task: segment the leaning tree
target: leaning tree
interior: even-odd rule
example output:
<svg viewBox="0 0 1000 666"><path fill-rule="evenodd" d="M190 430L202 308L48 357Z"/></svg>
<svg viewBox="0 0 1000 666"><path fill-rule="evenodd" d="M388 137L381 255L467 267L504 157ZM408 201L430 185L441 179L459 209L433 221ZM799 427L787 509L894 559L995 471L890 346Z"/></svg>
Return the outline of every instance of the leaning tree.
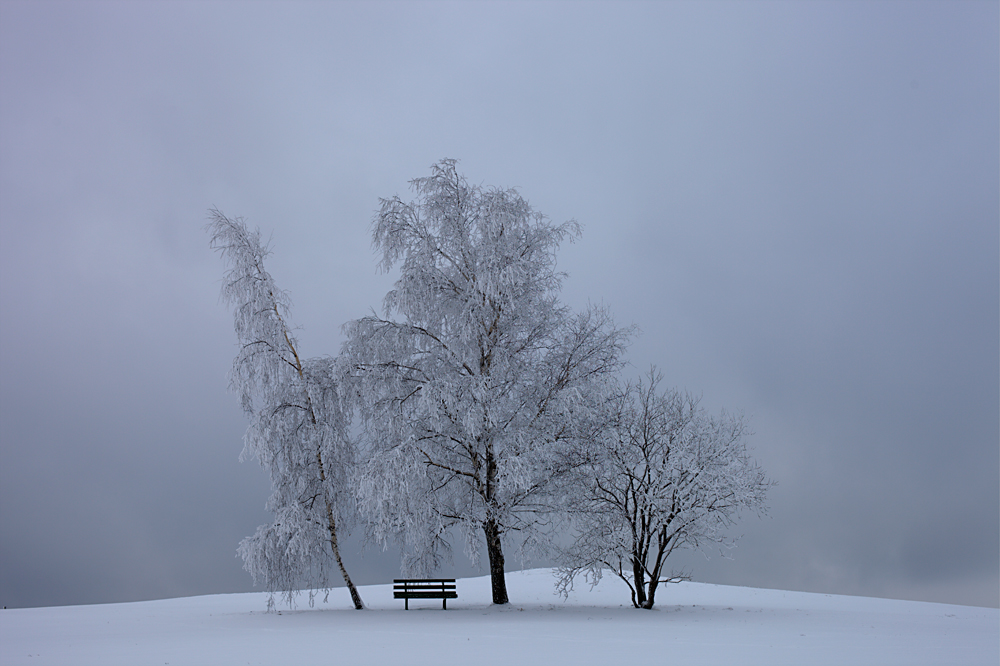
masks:
<svg viewBox="0 0 1000 666"><path fill-rule="evenodd" d="M209 228L212 247L218 250L229 267L222 285L222 297L233 309L236 334L240 345L231 373L231 388L240 395L242 407L250 418L241 459L255 457L271 475L272 493L267 506L275 515L274 523L260 527L254 535L243 540L238 548L248 572L270 592L269 607L273 605L275 592L281 592L290 604L300 586L329 590L328 570L334 562L349 590L355 608L363 609L362 599L346 571L339 552L338 538L356 514L355 496L348 480L354 453L337 378L337 363L330 358L301 359L289 319L290 300L285 292L278 289L263 263L270 251L261 243L259 231L249 231L242 218L230 219L217 210L211 210Z"/></svg>
<svg viewBox="0 0 1000 666"><path fill-rule="evenodd" d="M558 572L558 588L567 595L576 576L582 573L595 585L608 569L629 586L634 607L652 609L658 584L684 579L665 570L666 559L677 549L732 543L726 532L742 510L764 512L766 492L772 484L749 454L746 440L749 433L744 418L723 412L719 417L708 415L691 395L674 390L659 391L661 376L653 367L644 381L626 384L605 403L605 412L592 421L592 435L581 455L586 462L574 468L572 478L564 485L566 508L576 528L574 542L563 554L563 565Z"/></svg>
<svg viewBox="0 0 1000 666"><path fill-rule="evenodd" d="M576 314L557 299L564 275L555 269L558 244L580 234L576 222L553 225L513 189L482 189L458 174L453 159L433 166L431 176L410 182L417 199L407 203L396 197L382 201L373 223L373 242L385 271L399 266L400 276L384 300L384 316L375 314L349 323L340 360L351 382L349 396L359 415L370 457L358 491L375 538L400 540L404 550L404 568L412 572L434 568L441 556L450 553L449 535L454 527L463 535L466 554L476 561L484 537L490 568L494 604L508 603L504 572L504 540L514 538L522 547L537 538L554 480L569 472L565 448L576 445L575 423L597 402L590 398L621 365L620 359L630 332L616 327L606 313L597 307Z"/></svg>

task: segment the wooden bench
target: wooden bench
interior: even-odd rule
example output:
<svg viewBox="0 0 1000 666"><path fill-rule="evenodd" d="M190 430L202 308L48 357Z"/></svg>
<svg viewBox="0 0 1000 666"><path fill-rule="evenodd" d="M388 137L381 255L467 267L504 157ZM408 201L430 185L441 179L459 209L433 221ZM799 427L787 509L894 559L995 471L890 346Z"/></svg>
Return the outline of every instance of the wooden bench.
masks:
<svg viewBox="0 0 1000 666"><path fill-rule="evenodd" d="M442 599L442 607L445 611L447 599L457 599L457 593L455 579L394 579L394 599L405 599L404 608L408 610L408 599Z"/></svg>

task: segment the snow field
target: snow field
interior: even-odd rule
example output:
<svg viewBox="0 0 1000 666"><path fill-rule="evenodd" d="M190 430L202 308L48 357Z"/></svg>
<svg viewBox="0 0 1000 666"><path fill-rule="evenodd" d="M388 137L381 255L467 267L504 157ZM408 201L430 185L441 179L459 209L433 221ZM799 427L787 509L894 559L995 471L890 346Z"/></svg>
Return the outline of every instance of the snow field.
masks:
<svg viewBox="0 0 1000 666"><path fill-rule="evenodd" d="M426 664L471 663L487 665L658 663L691 664L991 664L1000 663L1000 612L996 609L687 583L667 586L659 591L657 608L650 611L632 609L624 583L607 576L593 591L581 581L567 602L554 595L551 570L533 570L507 574L511 605L497 608L490 604L489 577L458 580L459 597L443 612L439 600L411 601L411 611L392 598L392 585L376 585L359 588L369 610L354 611L345 588L333 590L329 603L307 608L304 595L299 609L267 613L264 593L220 595L119 604L0 610L0 664L154 665L321 664Z"/></svg>

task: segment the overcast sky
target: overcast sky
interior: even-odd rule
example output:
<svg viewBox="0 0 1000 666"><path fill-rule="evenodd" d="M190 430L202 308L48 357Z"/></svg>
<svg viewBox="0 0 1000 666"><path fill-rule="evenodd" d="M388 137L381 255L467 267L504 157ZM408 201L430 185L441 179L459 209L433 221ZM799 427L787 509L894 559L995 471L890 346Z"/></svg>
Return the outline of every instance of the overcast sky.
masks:
<svg viewBox="0 0 1000 666"><path fill-rule="evenodd" d="M553 221L579 220L584 237L559 253L567 304L598 302L643 331L629 352L633 375L656 363L670 384L701 394L706 408L742 410L753 419L755 457L776 481L769 517L744 519L733 560L684 555L677 560L697 581L997 606L1000 602L1000 131L1000 13L997 2L681 3L182 3L6 2L0 3L0 604L8 607L132 600L253 589L234 549L265 521L269 482L255 462L238 463L246 422L225 377L236 350L231 317L218 298L223 267L203 227L210 206L244 218L272 239L271 274L291 296L306 355L337 354L343 323L377 308L395 276L377 273L368 228L380 197L409 196L408 182L448 156L473 183L515 187ZM399 572L395 556L363 551L354 537L345 550L346 565L358 583L386 582ZM461 556L443 575L473 573Z"/></svg>

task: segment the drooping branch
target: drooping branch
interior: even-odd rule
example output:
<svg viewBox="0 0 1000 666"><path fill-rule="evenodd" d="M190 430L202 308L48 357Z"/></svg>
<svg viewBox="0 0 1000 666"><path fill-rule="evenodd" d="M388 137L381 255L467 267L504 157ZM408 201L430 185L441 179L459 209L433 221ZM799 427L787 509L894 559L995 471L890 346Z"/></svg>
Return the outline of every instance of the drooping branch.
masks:
<svg viewBox="0 0 1000 666"><path fill-rule="evenodd" d="M349 515L354 501L344 487L352 453L333 378L325 361L305 361L300 355L289 321L290 298L276 286L263 265L269 251L261 242L259 231L250 232L242 219L230 219L214 208L210 213L211 244L228 264L222 290L223 299L233 308L235 330L241 347L232 367L231 386L240 394L242 406L250 417L243 456L255 456L271 475L273 493L267 505L277 515L274 525L262 528L241 543L239 551L255 581L263 582L272 594L280 590L290 602L303 582L313 588L327 586L325 558L331 555L348 587L356 609L364 606L343 564L338 545L338 515ZM324 534L316 528L325 523ZM311 490L302 494L303 485Z"/></svg>

